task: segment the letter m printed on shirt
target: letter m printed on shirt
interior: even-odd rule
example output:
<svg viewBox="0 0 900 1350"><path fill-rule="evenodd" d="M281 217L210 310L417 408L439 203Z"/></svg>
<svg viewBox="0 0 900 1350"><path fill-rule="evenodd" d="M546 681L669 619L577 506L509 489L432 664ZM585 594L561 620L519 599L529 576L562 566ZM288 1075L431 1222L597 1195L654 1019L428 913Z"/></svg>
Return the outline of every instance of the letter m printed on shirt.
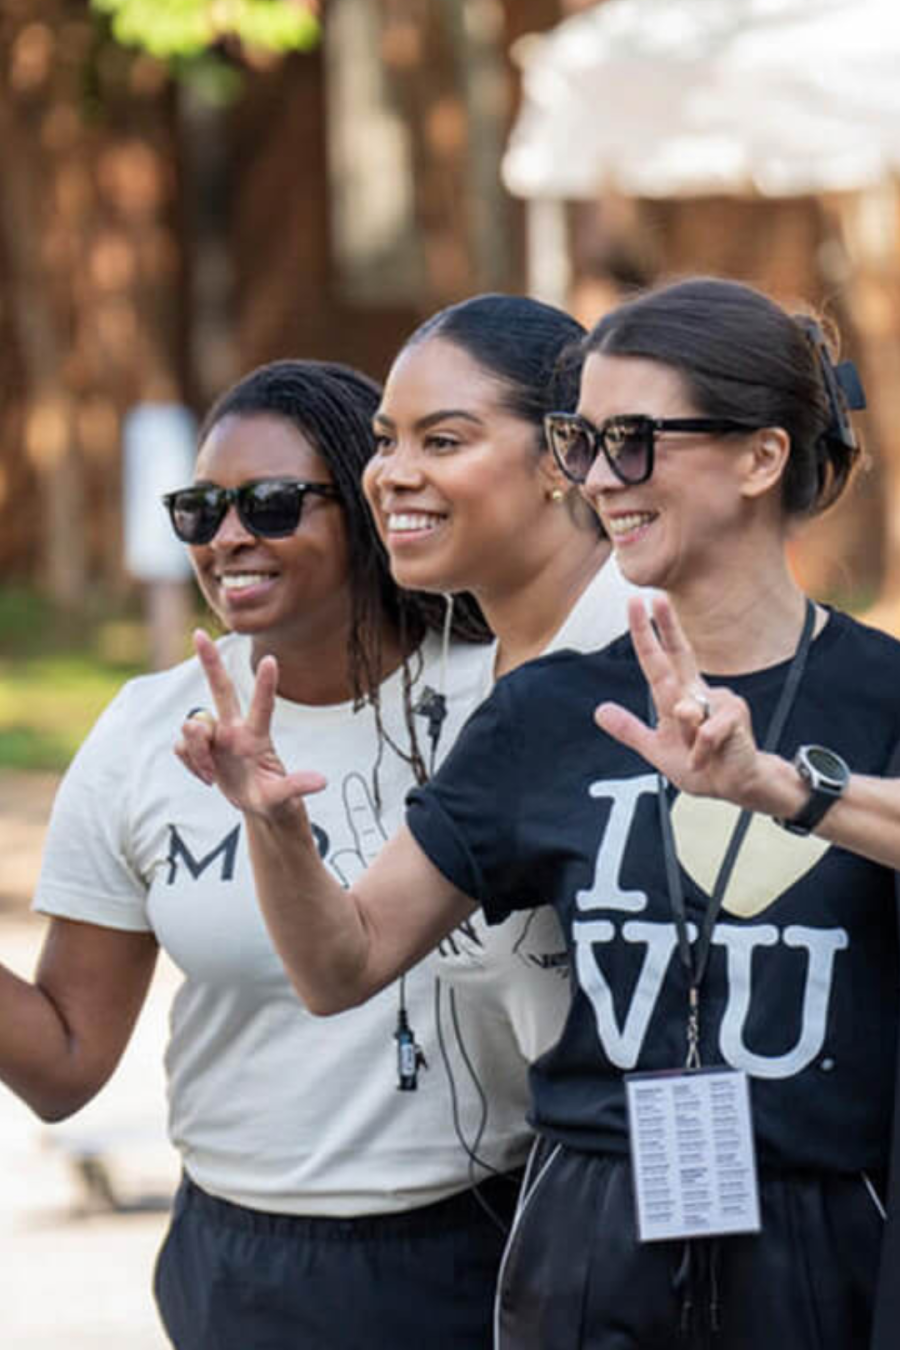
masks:
<svg viewBox="0 0 900 1350"><path fill-rule="evenodd" d="M221 880L228 881L233 879L236 855L240 832L240 824L236 825L214 848L198 859L194 855L181 836L176 826L169 824L169 850L167 859L169 866L167 884L173 885L177 876L179 860L184 863L194 881L221 856Z"/></svg>

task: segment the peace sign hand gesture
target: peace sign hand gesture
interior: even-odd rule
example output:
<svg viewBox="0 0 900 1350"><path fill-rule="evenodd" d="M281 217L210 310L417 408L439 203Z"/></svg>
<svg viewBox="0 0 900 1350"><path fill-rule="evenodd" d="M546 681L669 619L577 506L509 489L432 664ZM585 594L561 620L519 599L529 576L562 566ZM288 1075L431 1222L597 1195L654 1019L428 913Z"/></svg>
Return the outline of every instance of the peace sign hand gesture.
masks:
<svg viewBox="0 0 900 1350"><path fill-rule="evenodd" d="M654 628L643 601L635 599L629 602L629 624L635 650L652 695L658 719L655 729L619 705L602 702L594 713L599 727L646 759L678 787L695 795L725 798L739 805L764 811L768 785L767 761L773 757L761 753L755 742L749 711L746 702L727 688L710 689L703 681L690 645L667 598L658 596L653 603Z"/></svg>
<svg viewBox="0 0 900 1350"><path fill-rule="evenodd" d="M272 655L262 658L257 669L253 697L245 718L241 712L237 693L212 639L201 629L194 632L194 646L205 673L217 716L202 710L186 719L174 753L197 778L210 785L215 784L232 804L246 814L274 818L287 803L325 788L326 779L315 771L288 773L275 750L270 731L278 680L278 663Z"/></svg>

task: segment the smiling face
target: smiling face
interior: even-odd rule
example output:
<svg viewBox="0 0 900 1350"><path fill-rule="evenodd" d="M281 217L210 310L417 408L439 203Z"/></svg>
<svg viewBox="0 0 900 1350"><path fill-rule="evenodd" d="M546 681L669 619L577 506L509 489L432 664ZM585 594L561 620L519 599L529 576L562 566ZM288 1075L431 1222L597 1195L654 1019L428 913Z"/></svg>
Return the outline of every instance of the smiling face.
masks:
<svg viewBox="0 0 900 1350"><path fill-rule="evenodd" d="M621 571L635 584L677 591L698 577L706 580L732 565L738 556L756 493L748 488L755 434L718 436L710 434L658 434L654 469L649 481L636 485L622 484L599 453L582 491L599 515L613 543ZM658 418L701 416L701 411L692 404L684 379L674 368L657 361L594 352L587 358L582 377L579 412L595 425L614 415L643 414Z"/></svg>
<svg viewBox="0 0 900 1350"><path fill-rule="evenodd" d="M364 472L363 484L380 535L388 550L393 576L403 586L434 591L468 590L486 597L518 585L523 567L536 562L547 515L550 457L539 450L540 433L532 423L507 410L503 383L456 345L437 336L411 346L401 353L390 372L374 422L377 450Z"/></svg>
<svg viewBox="0 0 900 1350"><path fill-rule="evenodd" d="M351 594L347 536L341 502L307 494L297 530L288 538L268 539L255 536L244 527L232 505L211 542L188 549L197 579L207 603L228 628L255 636L265 650L277 649L286 639L300 644L338 636L344 641L350 624ZM274 414L228 414L213 426L200 447L193 481L230 488L265 478L288 478L307 482L331 483L331 475L324 459L290 421Z"/></svg>

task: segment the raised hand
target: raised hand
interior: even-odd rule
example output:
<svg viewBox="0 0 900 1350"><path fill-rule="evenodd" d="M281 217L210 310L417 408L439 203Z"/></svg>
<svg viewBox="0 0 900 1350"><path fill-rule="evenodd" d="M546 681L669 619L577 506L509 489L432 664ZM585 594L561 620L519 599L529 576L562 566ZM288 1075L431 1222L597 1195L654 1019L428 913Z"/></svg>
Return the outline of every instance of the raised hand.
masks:
<svg viewBox="0 0 900 1350"><path fill-rule="evenodd" d="M629 623L636 654L651 690L659 721L654 729L618 704L601 703L594 713L599 727L638 753L677 786L693 794L725 798L743 806L756 807L761 777L765 779L765 760L756 743L746 702L724 687L708 688L700 675L692 649L667 598L658 596L652 603L656 632L642 600L632 600L629 605Z"/></svg>
<svg viewBox="0 0 900 1350"><path fill-rule="evenodd" d="M266 655L258 665L252 701L245 717L242 713L236 691L222 662L217 647L202 629L194 633L194 646L205 673L216 712L193 715L184 721L174 753L194 775L209 785L215 784L233 805L248 814L270 816L287 802L322 790L327 780L316 772L287 772L273 745L270 730L278 679L276 658Z"/></svg>

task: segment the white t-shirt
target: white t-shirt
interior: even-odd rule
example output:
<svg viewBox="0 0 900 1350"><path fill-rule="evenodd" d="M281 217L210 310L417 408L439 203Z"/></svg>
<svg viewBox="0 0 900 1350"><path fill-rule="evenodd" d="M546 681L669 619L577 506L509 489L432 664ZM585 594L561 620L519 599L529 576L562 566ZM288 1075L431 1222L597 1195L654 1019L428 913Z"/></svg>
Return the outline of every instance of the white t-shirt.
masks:
<svg viewBox="0 0 900 1350"><path fill-rule="evenodd" d="M550 905L514 914L501 925L489 926L480 910L440 945L440 976L456 1014L453 1030L464 1045L491 1007L510 1038L503 1056L508 1062L530 1063L557 1041L570 1005L569 961L556 911ZM541 654L567 649L586 651L599 650L628 629L627 602L633 596L643 593L623 576L612 554L583 592L560 628ZM495 642L476 703L482 702L492 687L496 653Z"/></svg>
<svg viewBox="0 0 900 1350"><path fill-rule="evenodd" d="M450 1081L441 1068L435 1013L437 957L430 957L405 978L409 1021L428 1061L416 1091L399 1092L396 1062L397 985L361 1007L325 1020L308 1015L287 980L256 905L241 816L221 796L189 775L171 753L181 722L192 707L210 702L201 668L193 659L169 671L132 680L100 717L63 780L52 814L35 905L43 913L122 929L152 932L185 976L172 1006L167 1053L170 1134L192 1179L207 1192L252 1208L285 1213L343 1215L398 1211L439 1200L472 1184L472 1168L454 1130ZM341 882L348 885L402 821L404 797L413 782L410 768L388 746L379 769L382 810L376 813L371 785L377 745L373 710L348 704L314 707L277 700L273 736L287 767L311 767L328 774L328 787L306 802L323 857ZM475 1009L466 1033L467 1064L457 1043L448 1044L463 1133L486 1163L504 1172L522 1162L531 1140L525 1121L527 1090L521 1057L507 1055L511 1039L507 1009L490 1000ZM446 664L448 713L439 748L448 749L483 686L490 648L453 643ZM245 707L252 688L249 639L231 634L218 645ZM407 744L399 670L381 686L383 721L394 743ZM428 685L439 688L445 670L436 637L425 642L412 700ZM486 1121L478 1084L490 1084ZM427 749L425 718L419 718L420 745Z"/></svg>

